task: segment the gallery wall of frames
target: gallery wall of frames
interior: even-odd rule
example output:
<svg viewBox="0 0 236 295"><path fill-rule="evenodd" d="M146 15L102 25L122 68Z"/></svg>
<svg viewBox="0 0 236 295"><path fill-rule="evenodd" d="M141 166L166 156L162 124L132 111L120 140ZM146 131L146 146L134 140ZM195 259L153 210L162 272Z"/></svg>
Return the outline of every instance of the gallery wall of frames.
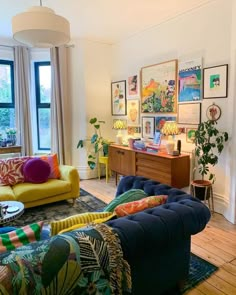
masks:
<svg viewBox="0 0 236 295"><path fill-rule="evenodd" d="M210 120L219 120L221 116L221 110L217 103L217 99L222 98L226 98L228 94L228 64L218 65L211 67L203 68L202 63L202 58L200 57L192 60L182 61L175 59L156 64L146 66L141 68L139 73L135 73L133 76L127 77L119 81L113 81L111 84L111 96L112 114L114 121L119 115L119 119L125 120L128 135L141 134L142 137L153 139L156 132L161 130L166 121L175 121L177 122L181 132L186 134L186 141L191 143L195 131L201 121L201 107L203 99L212 99L215 101L206 109L206 117Z"/></svg>

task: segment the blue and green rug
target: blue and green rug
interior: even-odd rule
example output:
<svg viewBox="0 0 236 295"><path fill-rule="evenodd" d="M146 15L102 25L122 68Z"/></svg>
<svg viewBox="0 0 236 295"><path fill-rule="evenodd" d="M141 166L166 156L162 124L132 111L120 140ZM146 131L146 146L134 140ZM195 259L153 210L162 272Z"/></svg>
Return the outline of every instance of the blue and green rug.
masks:
<svg viewBox="0 0 236 295"><path fill-rule="evenodd" d="M25 210L24 214L19 218L13 221L9 225L18 227L35 222L42 220L46 224L53 220L58 220L77 214L87 212L91 212L100 210L107 205L102 201L93 196L86 191L80 188L80 196L81 197L77 198L75 206L72 206L72 203L68 203L68 201L62 201L54 203L31 208ZM217 267L195 255L191 253L190 266L190 271L188 279L183 289L179 292L168 293L168 295L182 294L186 292L210 276L213 272L217 270Z"/></svg>
<svg viewBox="0 0 236 295"><path fill-rule="evenodd" d="M184 294L187 291L191 289L201 282L206 279L218 269L219 268L209 262L199 257L192 253L191 252L190 261L190 267L188 279L185 284L180 294Z"/></svg>

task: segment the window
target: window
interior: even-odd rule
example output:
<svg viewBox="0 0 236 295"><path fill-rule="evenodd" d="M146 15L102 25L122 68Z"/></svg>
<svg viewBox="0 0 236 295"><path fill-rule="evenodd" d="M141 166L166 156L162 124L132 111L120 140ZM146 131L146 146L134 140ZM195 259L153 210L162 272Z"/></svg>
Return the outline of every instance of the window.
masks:
<svg viewBox="0 0 236 295"><path fill-rule="evenodd" d="M35 79L36 101L36 106L37 128L38 150L50 150L51 144L51 114L50 110L51 96L51 69L50 62L34 62L35 75Z"/></svg>
<svg viewBox="0 0 236 295"><path fill-rule="evenodd" d="M0 134L5 134L6 127L7 128L15 128L15 109L14 88L14 76L13 61L4 60L0 60Z"/></svg>

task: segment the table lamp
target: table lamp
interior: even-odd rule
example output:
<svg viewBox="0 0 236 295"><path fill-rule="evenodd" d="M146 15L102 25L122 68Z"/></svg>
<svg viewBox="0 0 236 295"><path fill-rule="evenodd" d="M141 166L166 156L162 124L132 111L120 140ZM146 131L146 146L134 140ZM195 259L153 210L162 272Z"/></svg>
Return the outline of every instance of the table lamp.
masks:
<svg viewBox="0 0 236 295"><path fill-rule="evenodd" d="M166 142L166 148L167 154L172 155L173 155L173 153L175 145L174 136L178 134L180 134L179 128L178 127L176 121L166 121L162 129L161 128L161 133L168 136L168 140Z"/></svg>
<svg viewBox="0 0 236 295"><path fill-rule="evenodd" d="M116 140L117 144L123 145L122 144L123 140L123 136L122 135L121 130L123 130L127 128L126 125L126 121L124 120L115 120L113 124L113 129L118 130L118 132L116 136Z"/></svg>

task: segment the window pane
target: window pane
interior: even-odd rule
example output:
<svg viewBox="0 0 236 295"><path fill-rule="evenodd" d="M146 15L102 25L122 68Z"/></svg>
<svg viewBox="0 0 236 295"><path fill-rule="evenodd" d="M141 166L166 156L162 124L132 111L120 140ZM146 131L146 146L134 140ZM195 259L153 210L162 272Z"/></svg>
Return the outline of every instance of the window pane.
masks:
<svg viewBox="0 0 236 295"><path fill-rule="evenodd" d="M12 103L12 99L11 82L11 70L10 65L0 64L0 103Z"/></svg>
<svg viewBox="0 0 236 295"><path fill-rule="evenodd" d="M51 99L51 66L49 65L47 66L40 66L39 69L40 88L40 103L50 103Z"/></svg>
<svg viewBox="0 0 236 295"><path fill-rule="evenodd" d="M50 109L46 108L39 108L38 111L38 119L39 137L39 149L50 149L51 143L51 131L50 124Z"/></svg>
<svg viewBox="0 0 236 295"><path fill-rule="evenodd" d="M0 108L0 133L2 133L7 128L15 128L15 110L12 108Z"/></svg>

